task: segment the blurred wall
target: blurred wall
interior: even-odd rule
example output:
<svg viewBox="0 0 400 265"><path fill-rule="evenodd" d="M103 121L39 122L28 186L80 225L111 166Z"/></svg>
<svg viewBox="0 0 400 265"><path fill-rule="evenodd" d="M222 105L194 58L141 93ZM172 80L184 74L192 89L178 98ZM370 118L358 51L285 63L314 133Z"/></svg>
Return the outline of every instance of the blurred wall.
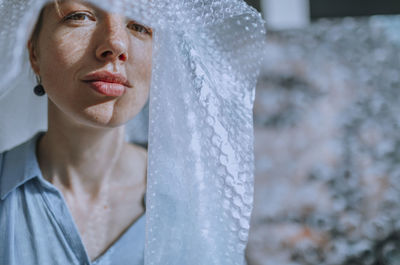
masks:
<svg viewBox="0 0 400 265"><path fill-rule="evenodd" d="M309 0L262 0L261 4L263 15L269 29L280 30L290 28L301 28L309 25L310 20L309 5Z"/></svg>
<svg viewBox="0 0 400 265"><path fill-rule="evenodd" d="M259 11L261 11L261 7L260 0L246 0L246 2L250 5L254 7Z"/></svg>
<svg viewBox="0 0 400 265"><path fill-rule="evenodd" d="M261 75L257 89L254 112L256 168L255 173L255 202L247 254L249 265L397 265L400 261L400 118L400 74L400 16L375 16L358 18L322 19L302 29L269 31L265 51L265 62L261 69Z"/></svg>
<svg viewBox="0 0 400 265"><path fill-rule="evenodd" d="M400 14L400 1L396 0L310 0L310 14L312 19L315 19L323 17L335 17L358 16L367 16L381 14Z"/></svg>

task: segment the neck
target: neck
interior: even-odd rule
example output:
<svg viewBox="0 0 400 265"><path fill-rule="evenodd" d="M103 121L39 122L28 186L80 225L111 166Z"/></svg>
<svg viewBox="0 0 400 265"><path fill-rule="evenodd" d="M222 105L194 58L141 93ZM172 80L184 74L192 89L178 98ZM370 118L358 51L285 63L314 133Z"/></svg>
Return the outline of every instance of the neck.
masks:
<svg viewBox="0 0 400 265"><path fill-rule="evenodd" d="M71 122L65 117L61 117L58 115L51 114L49 110L48 130L39 143L38 150L38 158L43 177L66 192L74 194L86 194L93 199L101 193L103 187L107 186L119 159L125 142L124 135L125 137L124 127L110 128L97 128Z"/></svg>

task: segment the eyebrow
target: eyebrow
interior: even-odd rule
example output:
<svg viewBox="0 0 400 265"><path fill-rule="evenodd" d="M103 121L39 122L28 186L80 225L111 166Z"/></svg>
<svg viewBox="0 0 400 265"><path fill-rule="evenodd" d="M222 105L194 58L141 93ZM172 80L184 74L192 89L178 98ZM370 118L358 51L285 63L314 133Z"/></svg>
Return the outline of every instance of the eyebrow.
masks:
<svg viewBox="0 0 400 265"><path fill-rule="evenodd" d="M71 1L67 0L52 0L53 4L52 7L56 9L57 14L61 17L65 15L63 12L63 10L62 5L66 4ZM92 9L96 9L96 6L93 4L86 1L78 0L76 2L76 4L79 4L84 5Z"/></svg>

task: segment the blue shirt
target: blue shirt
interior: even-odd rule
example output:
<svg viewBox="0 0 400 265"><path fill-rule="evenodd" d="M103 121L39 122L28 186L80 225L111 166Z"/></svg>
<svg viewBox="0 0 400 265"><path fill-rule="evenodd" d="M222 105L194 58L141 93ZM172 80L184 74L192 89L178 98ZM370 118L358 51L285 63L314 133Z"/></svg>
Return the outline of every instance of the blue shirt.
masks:
<svg viewBox="0 0 400 265"><path fill-rule="evenodd" d="M56 187L43 178L36 157L36 145L43 132L39 132L32 138L26 142L10 150L0 154L0 265L90 265L138 265L144 263L145 225L145 215L141 216L102 256L91 262L85 249L76 225L61 193Z"/></svg>

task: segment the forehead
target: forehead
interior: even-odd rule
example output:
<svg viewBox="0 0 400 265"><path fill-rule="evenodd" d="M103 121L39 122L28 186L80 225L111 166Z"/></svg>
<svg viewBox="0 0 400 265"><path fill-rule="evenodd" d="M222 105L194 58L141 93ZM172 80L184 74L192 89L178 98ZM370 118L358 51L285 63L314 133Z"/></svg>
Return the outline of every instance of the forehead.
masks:
<svg viewBox="0 0 400 265"><path fill-rule="evenodd" d="M58 15L59 14L62 14L63 10L69 7L77 7L82 6L94 9L96 9L95 5L89 2L77 0L53 0L55 1L51 1L45 6L44 11L45 12L52 12L56 11Z"/></svg>
<svg viewBox="0 0 400 265"><path fill-rule="evenodd" d="M72 0L54 0L48 2L43 9L43 13L47 15L48 14L56 13L59 16L65 15L69 10L69 9L82 8L88 8L97 12L103 12L107 13L107 11L98 7L93 3L88 1Z"/></svg>

